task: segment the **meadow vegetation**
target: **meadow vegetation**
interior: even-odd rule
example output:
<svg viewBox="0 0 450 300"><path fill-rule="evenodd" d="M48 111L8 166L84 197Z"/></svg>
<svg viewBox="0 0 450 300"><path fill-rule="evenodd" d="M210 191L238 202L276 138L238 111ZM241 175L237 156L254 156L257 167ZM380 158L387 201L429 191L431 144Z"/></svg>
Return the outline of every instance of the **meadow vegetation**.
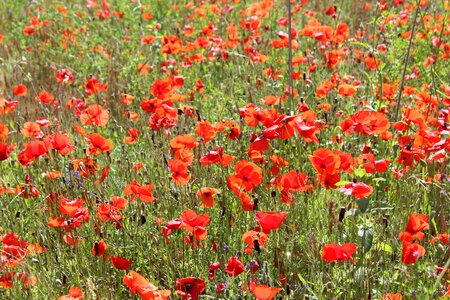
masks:
<svg viewBox="0 0 450 300"><path fill-rule="evenodd" d="M450 183L449 153L450 147L450 2L425 0L361 1L189 0L73 0L4 0L0 5L0 299L432 299L450 297Z"/></svg>

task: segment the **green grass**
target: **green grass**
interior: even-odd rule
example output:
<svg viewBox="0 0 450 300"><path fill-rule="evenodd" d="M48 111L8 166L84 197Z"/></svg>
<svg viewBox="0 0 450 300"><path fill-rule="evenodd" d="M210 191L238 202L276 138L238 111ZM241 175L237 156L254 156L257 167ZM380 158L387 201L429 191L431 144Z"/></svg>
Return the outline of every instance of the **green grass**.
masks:
<svg viewBox="0 0 450 300"><path fill-rule="evenodd" d="M285 3L276 1L268 16L260 19L259 34L242 28L239 21L251 19L240 14L256 1L223 4L220 0L214 4L220 10L233 6L232 12L217 15L211 12L213 4L194 2L194 9L186 8L188 1L145 1L145 11L135 2L110 0L111 11L123 12L123 19L114 14L105 20L100 19L93 8L88 9L84 1L6 1L0 8L0 98L19 101L19 105L13 113L0 116L0 121L10 129L6 143L16 145L9 158L0 162L1 187L34 185L40 194L25 198L24 193L0 194L0 227L3 233L14 232L30 244L38 243L47 250L40 254L30 254L14 269L0 265L0 276L9 272L25 272L37 277L36 285L27 287L15 278L12 288L0 288L0 299L55 299L67 293L71 286L81 287L86 299L137 299L122 282L125 271L114 268L109 261L108 255L119 255L134 261L130 269L137 271L160 289L171 289L173 299L177 299L175 280L186 277L198 277L206 280L206 291L199 299L254 299L253 295L241 286L252 281L282 289L277 296L287 299L380 299L386 293L401 293L405 299L433 299L443 296L450 277L437 278L434 270L449 260L449 244L428 242L437 233L446 233L450 219L448 148L442 161L428 161L430 154L413 164L402 178L395 178L392 169L405 169L398 160L401 148L399 137L421 133L416 123L403 133L393 128L398 90L392 99L378 99L377 94L385 83L400 84L404 67L408 76L404 85L417 88L416 95L408 96L403 92L400 110L403 121L407 105L436 120L447 108L443 86L448 86L449 61L444 48L431 45L434 37L448 44L448 11L438 2L420 8L416 32L422 35L412 39L411 57L405 61L409 39L400 36L411 29L415 9L406 10L406 3L381 11L374 1L370 10L362 10L364 3L338 3L336 18L325 15L326 8L334 4L310 1L293 14L293 26L297 31L298 48L292 55L307 57L308 63L295 66L294 71L300 74L293 86L299 95L272 108L287 115L299 115L298 105L302 100L317 114L319 144L308 142L297 133L290 139L273 139L263 157L267 163L256 162L262 170L263 180L249 195L258 203L255 211L242 211L240 200L227 185L227 177L234 175L235 162L250 159L248 152L252 135L262 135L266 126L249 127L239 113L239 109L249 103L270 110L260 100L269 95L284 96L288 81L288 50L271 48L271 41L279 39L277 31L288 31L276 21L288 15ZM85 125L86 133L98 132L114 144L112 151L91 157L98 165L94 176L83 178L74 169L73 160L84 158L88 142L74 130L74 124L82 125L74 111L65 106L72 97L100 104L111 113L105 127ZM364 200L346 196L337 189L323 189L308 156L320 148L344 151L355 159L354 173L341 172L341 182L362 181L374 188L374 192ZM175 92L188 97L186 103L174 102L175 110L189 104L195 111L194 117L180 112L173 128L153 130L149 127L149 115L140 108L141 99L153 97L150 91L152 84L170 75L184 76L184 85ZM42 128L45 136L66 131L76 149L65 157L52 150L24 168L17 159L26 142L33 140L20 134L24 123L46 118L51 124ZM124 187L134 179L141 184L153 184L156 201L148 203L135 199L121 213L123 220L121 230L107 222L100 222L96 212L98 205L109 201L112 196L124 197ZM161 53L163 36L176 35L187 48L211 21L217 28L214 34L227 41L227 26L233 23L238 28L239 39L235 48L221 48L213 43L206 49L184 50L174 54ZM58 198L83 199L91 218L71 232L83 240L76 246L70 246L63 241L65 229L48 227L49 217L59 217ZM344 134L338 125L361 109L384 112L391 122L392 140L384 140L380 135ZM173 182L167 162L173 158L169 141L180 133L196 136L199 145L193 150L194 161L189 167L190 181L181 187ZM427 214L430 225L421 244L427 252L412 265L402 264L402 243L397 237L405 228L411 213ZM281 190L270 186L271 155L280 155L289 165L280 168L280 175L293 170L305 173L313 189L305 192L294 192L291 206L281 202ZM197 247L184 241L188 231L181 229L172 231L169 244L162 235L163 226L189 209L210 216L206 239ZM288 216L280 228L271 232L261 252L245 253L242 235L258 226L255 215L259 211L288 211ZM306 15L307 10L314 12L318 21L333 28L342 21L348 24L351 34L341 43L322 44L300 33L311 18ZM243 134L235 140L227 138L225 132L218 132L213 140L206 143L194 132L200 119L212 122L237 121ZM316 97L316 88L337 73L342 80L360 80L358 91L351 97L340 96L336 86L323 98ZM352 261L327 263L321 256L323 245L353 243L358 247ZM377 159L387 159L392 162L385 173L367 174L355 162L368 145ZM198 159L219 145L236 160L228 167L217 165L201 166ZM223 269L231 256L237 256L245 265L256 259L261 267L254 275L247 271L236 277L229 277ZM197 189L206 186L218 188L214 208L203 208L196 196ZM91 74L108 87L107 91L87 97L82 86ZM342 49L347 54L332 70L324 63L326 51ZM49 21L49 25L38 28L33 35L24 35L23 30L33 16ZM449 139L448 131L439 128L433 120L425 118L428 128L441 142ZM61 84L56 81L56 73L63 68L72 71L74 83ZM34 99L44 90L53 94L59 105L45 105ZM93 256L91 248L103 238L108 246L105 258ZM382 62L376 70L367 69L363 58L371 53ZM439 98L437 105L423 104L415 97L421 92ZM131 146L122 141L132 127L139 130L137 142ZM222 265L214 279L208 281L208 265L217 261ZM13 95L13 87L22 83L28 87L28 95L20 97ZM264 62L251 61L248 46L268 58ZM194 54L202 54L207 58L188 67L183 65ZM281 71L279 80L267 77L263 71L269 68ZM136 97L129 107L121 103L122 92ZM141 37L151 34L157 37L153 44L141 45ZM152 68L148 75L140 75L137 65L146 63ZM41 175L48 171L59 171L62 177L50 180ZM194 26L194 35L183 37L183 27L188 24ZM205 84L203 93L190 90L199 79ZM436 63L427 67L422 62L430 55L436 55ZM139 119L131 122L124 110L138 112ZM106 165L110 173L102 184L97 184ZM226 282L226 290L216 296L216 284ZM141 161L146 166L138 172L133 172L133 164ZM154 19L144 20L140 14L151 11ZM207 59L212 45L221 50ZM56 11L56 5L67 7L66 15ZM61 34L64 30L77 33L70 39ZM381 42L388 48L386 54L376 49ZM195 17L200 7L205 8L205 17ZM425 22L424 18L433 18L442 14L442 20ZM362 28L367 34L359 39L354 35ZM318 66L314 73L308 69L312 61ZM437 174L443 174L440 181L429 181ZM332 141L337 134L343 139L341 144ZM170 58L177 62L161 68ZM220 58L224 49L228 54L228 60ZM287 278L284 285L280 280L282 273ZM328 112L323 109L326 104L332 106Z"/></svg>

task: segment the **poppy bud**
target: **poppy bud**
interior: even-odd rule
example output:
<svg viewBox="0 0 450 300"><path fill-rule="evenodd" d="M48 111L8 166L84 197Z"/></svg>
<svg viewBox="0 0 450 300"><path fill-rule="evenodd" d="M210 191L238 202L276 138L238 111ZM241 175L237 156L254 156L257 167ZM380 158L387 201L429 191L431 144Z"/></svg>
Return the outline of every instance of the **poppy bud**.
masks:
<svg viewBox="0 0 450 300"><path fill-rule="evenodd" d="M261 249L259 243L259 242L256 238L253 242L254 244L254 249L259 253L261 253Z"/></svg>
<svg viewBox="0 0 450 300"><path fill-rule="evenodd" d="M255 260L251 260L253 261L250 261L249 265L249 269L252 274L254 274L258 271L260 266L259 267L259 263Z"/></svg>
<svg viewBox="0 0 450 300"><path fill-rule="evenodd" d="M219 294L225 290L226 286L226 284L224 283L218 283L216 287L216 294Z"/></svg>
<svg viewBox="0 0 450 300"><path fill-rule="evenodd" d="M346 211L345 207L342 207L339 214L339 221L341 224L345 216Z"/></svg>

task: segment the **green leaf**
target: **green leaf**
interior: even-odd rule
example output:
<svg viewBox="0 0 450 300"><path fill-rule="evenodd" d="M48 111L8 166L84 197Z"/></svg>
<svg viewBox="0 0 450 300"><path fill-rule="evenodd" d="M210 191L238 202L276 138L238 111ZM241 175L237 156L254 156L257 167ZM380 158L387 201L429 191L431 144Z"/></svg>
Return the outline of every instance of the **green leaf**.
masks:
<svg viewBox="0 0 450 300"><path fill-rule="evenodd" d="M369 203L369 198L362 198L364 199L360 199L356 200L356 202L358 205L358 207L361 212L361 213L365 213L367 210Z"/></svg>
<svg viewBox="0 0 450 300"><path fill-rule="evenodd" d="M363 244L363 253L367 253L371 248L373 244L373 231L371 227L363 226L358 226L358 235L360 238Z"/></svg>
<svg viewBox="0 0 450 300"><path fill-rule="evenodd" d="M335 184L335 185L339 187L339 186L343 186L349 183L352 183L349 181L340 181Z"/></svg>
<svg viewBox="0 0 450 300"><path fill-rule="evenodd" d="M359 168L355 169L354 174L358 177L363 177L367 174L365 170L366 169L360 168L362 167L357 167Z"/></svg>
<svg viewBox="0 0 450 300"><path fill-rule="evenodd" d="M390 245L383 242L382 242L375 244L375 249L377 250L381 250L386 252L390 254L394 251L393 250L391 246Z"/></svg>

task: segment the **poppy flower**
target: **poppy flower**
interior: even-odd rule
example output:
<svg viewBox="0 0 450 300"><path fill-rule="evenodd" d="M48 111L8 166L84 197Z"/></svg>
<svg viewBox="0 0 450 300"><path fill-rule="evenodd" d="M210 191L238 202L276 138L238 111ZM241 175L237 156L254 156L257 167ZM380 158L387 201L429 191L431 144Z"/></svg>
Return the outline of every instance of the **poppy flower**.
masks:
<svg viewBox="0 0 450 300"><path fill-rule="evenodd" d="M450 234L446 234L448 233L444 234L438 234L430 240L430 243L434 243L438 241L446 245L450 245Z"/></svg>
<svg viewBox="0 0 450 300"><path fill-rule="evenodd" d="M429 229L429 225L428 216L423 214L411 214L408 221L405 231L410 232L408 233L414 234L420 231Z"/></svg>
<svg viewBox="0 0 450 300"><path fill-rule="evenodd" d="M44 141L49 149L53 149L57 151L61 155L66 155L74 150L75 148L70 137L64 134L58 133L54 134L56 135L47 135L44 139Z"/></svg>
<svg viewBox="0 0 450 300"><path fill-rule="evenodd" d="M107 86L104 84L99 83L99 82L94 76L90 76L83 86L84 88L84 90L87 96L89 96L102 91L106 91L107 90Z"/></svg>
<svg viewBox="0 0 450 300"><path fill-rule="evenodd" d="M123 142L127 144L133 144L137 141L138 135L138 129L134 128L132 128L128 130L128 133L130 135L123 138Z"/></svg>
<svg viewBox="0 0 450 300"><path fill-rule="evenodd" d="M246 245L244 251L246 253L251 255L252 251L254 247L259 253L260 249L258 247L263 245L267 243L268 241L268 237L265 233L252 230L245 232L242 237L242 239Z"/></svg>
<svg viewBox="0 0 450 300"><path fill-rule="evenodd" d="M160 300L166 300L170 296L171 292L167 290L157 290L159 289L148 281L148 280L138 273L134 271L130 271L128 274L123 277L123 282L129 289L131 294L138 293L142 299L147 300L155 299Z"/></svg>
<svg viewBox="0 0 450 300"><path fill-rule="evenodd" d="M282 289L280 288L274 288L269 286L263 285L258 285L254 282L253 281L249 283L249 288L250 292L254 295L257 300L270 300L274 298Z"/></svg>
<svg viewBox="0 0 450 300"><path fill-rule="evenodd" d="M19 96L23 96L27 95L27 87L25 85L21 84L18 85L13 88L13 91L14 95Z"/></svg>
<svg viewBox="0 0 450 300"><path fill-rule="evenodd" d="M203 279L199 278L191 277L186 277L188 278L177 279L176 282L176 290L179 297L184 300L197 300L201 294L205 291L206 285Z"/></svg>
<svg viewBox="0 0 450 300"><path fill-rule="evenodd" d="M429 225L428 218L426 215L422 214L411 214L408 221L405 231L400 233L398 239L401 241L411 242L415 239L422 241L425 236L425 234L421 231L424 230L429 229Z"/></svg>
<svg viewBox="0 0 450 300"><path fill-rule="evenodd" d="M307 184L308 178L307 180L307 175L304 173L297 173L296 171L292 170L289 173L282 175L279 181L279 183L280 187L284 190L291 191L305 191L309 190L313 187L312 186Z"/></svg>
<svg viewBox="0 0 450 300"><path fill-rule="evenodd" d="M74 236L71 232L64 234L63 238L64 242L70 246L75 246L82 242L82 238L80 237Z"/></svg>
<svg viewBox="0 0 450 300"><path fill-rule="evenodd" d="M35 140L28 143L24 144L25 149L18 154L18 158L19 162L22 166L25 166L30 164L38 158L44 155L48 152L48 149L46 145L43 141Z"/></svg>
<svg viewBox="0 0 450 300"><path fill-rule="evenodd" d="M110 141L101 135L97 133L92 133L87 136L87 140L89 141L90 145L86 152L87 155L97 155L103 152L107 152L111 151L114 147L111 141Z"/></svg>
<svg viewBox="0 0 450 300"><path fill-rule="evenodd" d="M425 248L418 243L416 242L412 243L406 242L408 241L403 241L402 258L402 262L405 264L414 264L420 257L424 255L426 251Z"/></svg>
<svg viewBox="0 0 450 300"><path fill-rule="evenodd" d="M94 243L94 245L91 250L93 255L96 256L101 256L105 253L107 249L107 245L105 241L102 239L101 241L97 242Z"/></svg>
<svg viewBox="0 0 450 300"><path fill-rule="evenodd" d="M245 160L240 160L242 161L237 162L235 166L235 176L228 177L226 181L229 181L229 187L234 185L235 186L240 186L247 191L252 191L254 187L262 183L262 171L260 167L253 163Z"/></svg>
<svg viewBox="0 0 450 300"><path fill-rule="evenodd" d="M122 270L126 270L130 268L130 267L133 262L132 260L128 260L120 256L115 256L111 255L110 258L110 260L113 266L118 269Z"/></svg>
<svg viewBox="0 0 450 300"><path fill-rule="evenodd" d="M184 148L188 148L192 149L196 147L198 143L195 138L194 136L188 135L177 135L177 136L172 139L171 138L170 144L171 152L175 152L176 150Z"/></svg>
<svg viewBox="0 0 450 300"><path fill-rule="evenodd" d="M137 197L142 201L147 203L152 202L156 199L152 193L153 188L154 190L154 185L150 184L141 185L135 180L133 180L131 184L127 184L124 190L124 192L125 196L132 195L131 200L132 201Z"/></svg>
<svg viewBox="0 0 450 300"><path fill-rule="evenodd" d="M84 295L81 289L75 286L73 286L69 289L69 293L67 295L61 296L57 299L60 300L72 300L81 299L85 296Z"/></svg>
<svg viewBox="0 0 450 300"><path fill-rule="evenodd" d="M356 251L356 245L352 243L348 243L341 245L331 243L325 245L322 249L322 258L327 261L329 262L334 261L342 261L349 260L353 261L355 260L351 257Z"/></svg>
<svg viewBox="0 0 450 300"><path fill-rule="evenodd" d="M210 141L215 137L216 133L216 131L213 125L208 121L198 121L196 127L195 132L198 136L202 137L205 143L209 142Z"/></svg>
<svg viewBox="0 0 450 300"><path fill-rule="evenodd" d="M357 90L355 86L348 84L342 84L338 86L338 94L345 97L350 97L354 95L354 94Z"/></svg>
<svg viewBox="0 0 450 300"><path fill-rule="evenodd" d="M214 206L214 200L213 196L217 194L218 190L214 188L208 187L203 187L198 190L196 194L196 197L202 201L201 206L206 208L210 208Z"/></svg>
<svg viewBox="0 0 450 300"><path fill-rule="evenodd" d="M315 170L320 174L326 173L331 174L338 172L340 166L341 160L340 156L336 154L332 151L325 148L321 148L314 151L313 155L309 155L308 158L312 163Z"/></svg>
<svg viewBox="0 0 450 300"><path fill-rule="evenodd" d="M402 300L403 298L402 294L398 293L394 294L390 293L387 293L382 296L381 300Z"/></svg>
<svg viewBox="0 0 450 300"><path fill-rule="evenodd" d="M346 185L340 187L339 190L345 195L349 196L353 196L357 199L360 199L365 198L372 194L373 190L374 189L370 186L364 183L358 182L357 183L351 182L351 183L344 184Z"/></svg>
<svg viewBox="0 0 450 300"><path fill-rule="evenodd" d="M180 227L191 232L195 233L196 229L200 229L205 227L209 224L210 220L210 218L208 214L197 214L192 210L184 210L182 213L182 219L181 217L182 222ZM200 235L198 237L200 240Z"/></svg>
<svg viewBox="0 0 450 300"><path fill-rule="evenodd" d="M57 80L58 82L63 84L66 83L70 83L74 81L74 78L71 72L67 69L61 69L56 75Z"/></svg>
<svg viewBox="0 0 450 300"><path fill-rule="evenodd" d="M359 111L342 121L339 125L342 131L343 131L348 135L355 132L368 136L372 136L376 134L382 134L387 131L390 127L390 123L387 117L384 113L380 112L368 111Z"/></svg>
<svg viewBox="0 0 450 300"><path fill-rule="evenodd" d="M38 123L34 122L26 122L21 130L22 135L25 137L33 138L37 138L38 139L43 137L44 135L45 134L41 131L41 127Z"/></svg>
<svg viewBox="0 0 450 300"><path fill-rule="evenodd" d="M9 156L11 152L15 149L15 147L14 145L8 146L6 143L0 142L0 161L6 160Z"/></svg>
<svg viewBox="0 0 450 300"><path fill-rule="evenodd" d="M172 172L172 176L171 177L174 183L178 185L184 185L188 183L190 178L190 175L188 169L188 165L184 162L178 159L173 159L169 161L169 168Z"/></svg>
<svg viewBox="0 0 450 300"><path fill-rule="evenodd" d="M92 124L98 126L103 126L107 125L109 118L109 114L108 110L104 109L98 104L92 104L84 110L80 116L80 120L82 124L86 125L90 125Z"/></svg>
<svg viewBox="0 0 450 300"><path fill-rule="evenodd" d="M4 98L1 98L0 96L0 115L3 115L14 112L18 105L18 101L8 101Z"/></svg>
<svg viewBox="0 0 450 300"><path fill-rule="evenodd" d="M227 265L225 266L225 270L228 275L228 276L233 277L237 276L243 272L245 271L245 267L241 261L236 257L231 257L228 261Z"/></svg>
<svg viewBox="0 0 450 300"><path fill-rule="evenodd" d="M165 98L172 90L172 88L169 82L164 80L158 80L152 85L151 90L151 94L159 99L165 99Z"/></svg>
<svg viewBox="0 0 450 300"><path fill-rule="evenodd" d="M227 154L223 151L225 147L221 146L211 150L211 151L202 156L199 161L202 166L211 164L218 163L223 166L228 166L234 159L235 158Z"/></svg>
<svg viewBox="0 0 450 300"><path fill-rule="evenodd" d="M271 230L278 229L281 225L284 220L287 216L289 212L258 212L256 215L256 220L260 225L263 229L264 233L269 234Z"/></svg>
<svg viewBox="0 0 450 300"><path fill-rule="evenodd" d="M1 122L0 123L0 141L5 141L9 138L8 137L9 130L7 126Z"/></svg>

